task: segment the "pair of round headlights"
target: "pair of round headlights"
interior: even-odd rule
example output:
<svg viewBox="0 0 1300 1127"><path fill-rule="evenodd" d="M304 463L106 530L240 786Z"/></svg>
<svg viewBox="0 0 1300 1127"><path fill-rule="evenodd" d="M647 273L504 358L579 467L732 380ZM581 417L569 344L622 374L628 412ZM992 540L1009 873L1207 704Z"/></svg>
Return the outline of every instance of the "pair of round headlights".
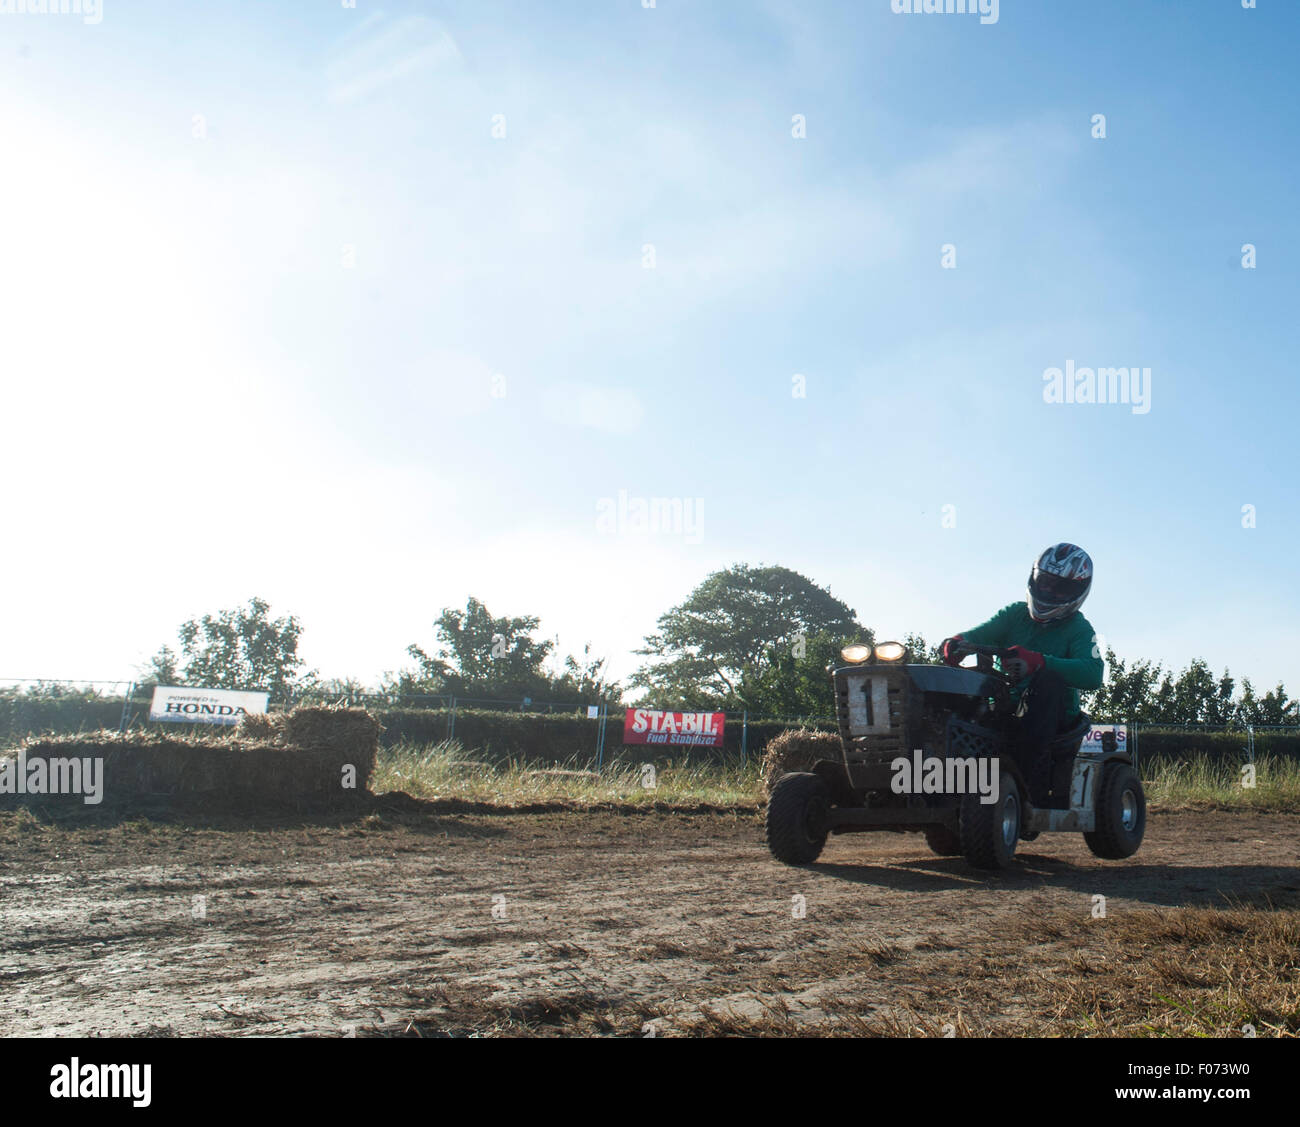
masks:
<svg viewBox="0 0 1300 1127"><path fill-rule="evenodd" d="M901 643L891 641L877 644L873 646L859 643L846 646L840 651L842 659L854 665L873 659L879 662L898 662L906 657L906 647Z"/></svg>

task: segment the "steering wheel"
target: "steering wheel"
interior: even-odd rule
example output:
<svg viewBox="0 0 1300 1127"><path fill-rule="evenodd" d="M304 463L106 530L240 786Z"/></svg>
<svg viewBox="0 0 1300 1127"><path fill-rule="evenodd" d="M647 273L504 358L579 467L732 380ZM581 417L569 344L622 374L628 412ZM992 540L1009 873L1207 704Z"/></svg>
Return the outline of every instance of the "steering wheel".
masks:
<svg viewBox="0 0 1300 1127"><path fill-rule="evenodd" d="M993 668L992 658L1009 659L1017 656L1013 649L980 644L963 640L958 643L965 655L973 655L977 657L976 669L981 672L993 675L1000 678L1009 685L1013 680L1002 670Z"/></svg>

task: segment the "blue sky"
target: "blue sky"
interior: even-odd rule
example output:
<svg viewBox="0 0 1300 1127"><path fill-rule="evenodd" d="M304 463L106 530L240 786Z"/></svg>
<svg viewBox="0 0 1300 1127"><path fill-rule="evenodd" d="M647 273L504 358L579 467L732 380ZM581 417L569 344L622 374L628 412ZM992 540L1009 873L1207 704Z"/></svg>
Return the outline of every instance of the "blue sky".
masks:
<svg viewBox="0 0 1300 1127"><path fill-rule="evenodd" d="M1019 597L1033 556L1062 538L1089 549L1098 575L1085 613L1116 651L1180 666L1198 655L1265 685L1299 682L1295 523L1296 77L1300 5L1278 1L1001 2L998 17L894 14L888 0L503 2L183 5L105 0L99 24L72 15L0 14L0 144L7 166L0 219L0 356L5 368L0 467L9 486L0 677L126 678L185 618L261 595L305 621L304 655L326 675L368 679L403 665L407 643L430 644L437 610L476 594L497 614L537 614L569 650L589 641L625 676L641 637L710 571L738 562L786 564L829 586L881 634L943 637ZM1044 403L1043 372L1066 366L1150 368L1150 405ZM598 506L622 493L691 504L698 535L602 527ZM1257 246L1257 268L1241 269L1244 243Z"/></svg>

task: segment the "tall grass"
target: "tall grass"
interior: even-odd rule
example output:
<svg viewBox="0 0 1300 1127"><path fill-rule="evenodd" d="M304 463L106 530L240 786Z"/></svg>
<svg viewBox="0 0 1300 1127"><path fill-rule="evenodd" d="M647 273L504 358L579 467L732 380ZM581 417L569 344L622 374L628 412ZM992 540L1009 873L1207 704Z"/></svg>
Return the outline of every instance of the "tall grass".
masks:
<svg viewBox="0 0 1300 1127"><path fill-rule="evenodd" d="M1183 759L1155 757L1139 762L1140 773L1147 785L1148 803L1164 809L1200 809L1223 806L1276 811L1285 810L1300 811L1300 759L1267 755L1256 758L1253 787L1243 785L1248 781L1243 774L1243 763L1203 754L1195 754Z"/></svg>
<svg viewBox="0 0 1300 1127"><path fill-rule="evenodd" d="M456 740L429 745L401 744L381 751L370 788L377 793L399 790L418 798L447 799L506 806L556 803L595 805L651 806L657 803L753 806L759 801L758 763L742 764L738 756L711 763L666 762L653 765L653 775L641 764L609 760L598 773L590 756L574 756L550 767L519 759L489 761L465 750Z"/></svg>
<svg viewBox="0 0 1300 1127"><path fill-rule="evenodd" d="M552 803L647 806L660 803L753 807L764 803L760 766L755 757L743 765L737 755L719 762L664 761L656 765L651 779L642 764L611 760L597 773L592 757L576 755L551 767L523 759L491 760L453 740L432 744L401 744L381 750L371 786L376 793L403 791L415 797L448 799L505 806ZM1264 755L1256 760L1255 787L1245 787L1239 763L1199 754L1182 759L1148 757L1139 764L1151 808L1169 810L1223 807L1300 812L1300 759Z"/></svg>

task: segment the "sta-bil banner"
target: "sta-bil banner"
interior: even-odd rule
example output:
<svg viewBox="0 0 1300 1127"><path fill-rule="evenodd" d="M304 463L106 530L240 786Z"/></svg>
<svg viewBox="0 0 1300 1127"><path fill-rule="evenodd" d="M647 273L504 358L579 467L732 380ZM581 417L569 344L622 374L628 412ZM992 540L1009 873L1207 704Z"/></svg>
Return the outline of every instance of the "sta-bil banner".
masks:
<svg viewBox="0 0 1300 1127"><path fill-rule="evenodd" d="M723 745L725 714L721 712L678 712L641 709L627 709L625 717L624 744L713 747L720 749Z"/></svg>
<svg viewBox="0 0 1300 1127"><path fill-rule="evenodd" d="M266 713L270 694L263 692L249 692L202 688L157 686L154 690L150 711L150 721L197 723L228 725L237 724L244 715Z"/></svg>

